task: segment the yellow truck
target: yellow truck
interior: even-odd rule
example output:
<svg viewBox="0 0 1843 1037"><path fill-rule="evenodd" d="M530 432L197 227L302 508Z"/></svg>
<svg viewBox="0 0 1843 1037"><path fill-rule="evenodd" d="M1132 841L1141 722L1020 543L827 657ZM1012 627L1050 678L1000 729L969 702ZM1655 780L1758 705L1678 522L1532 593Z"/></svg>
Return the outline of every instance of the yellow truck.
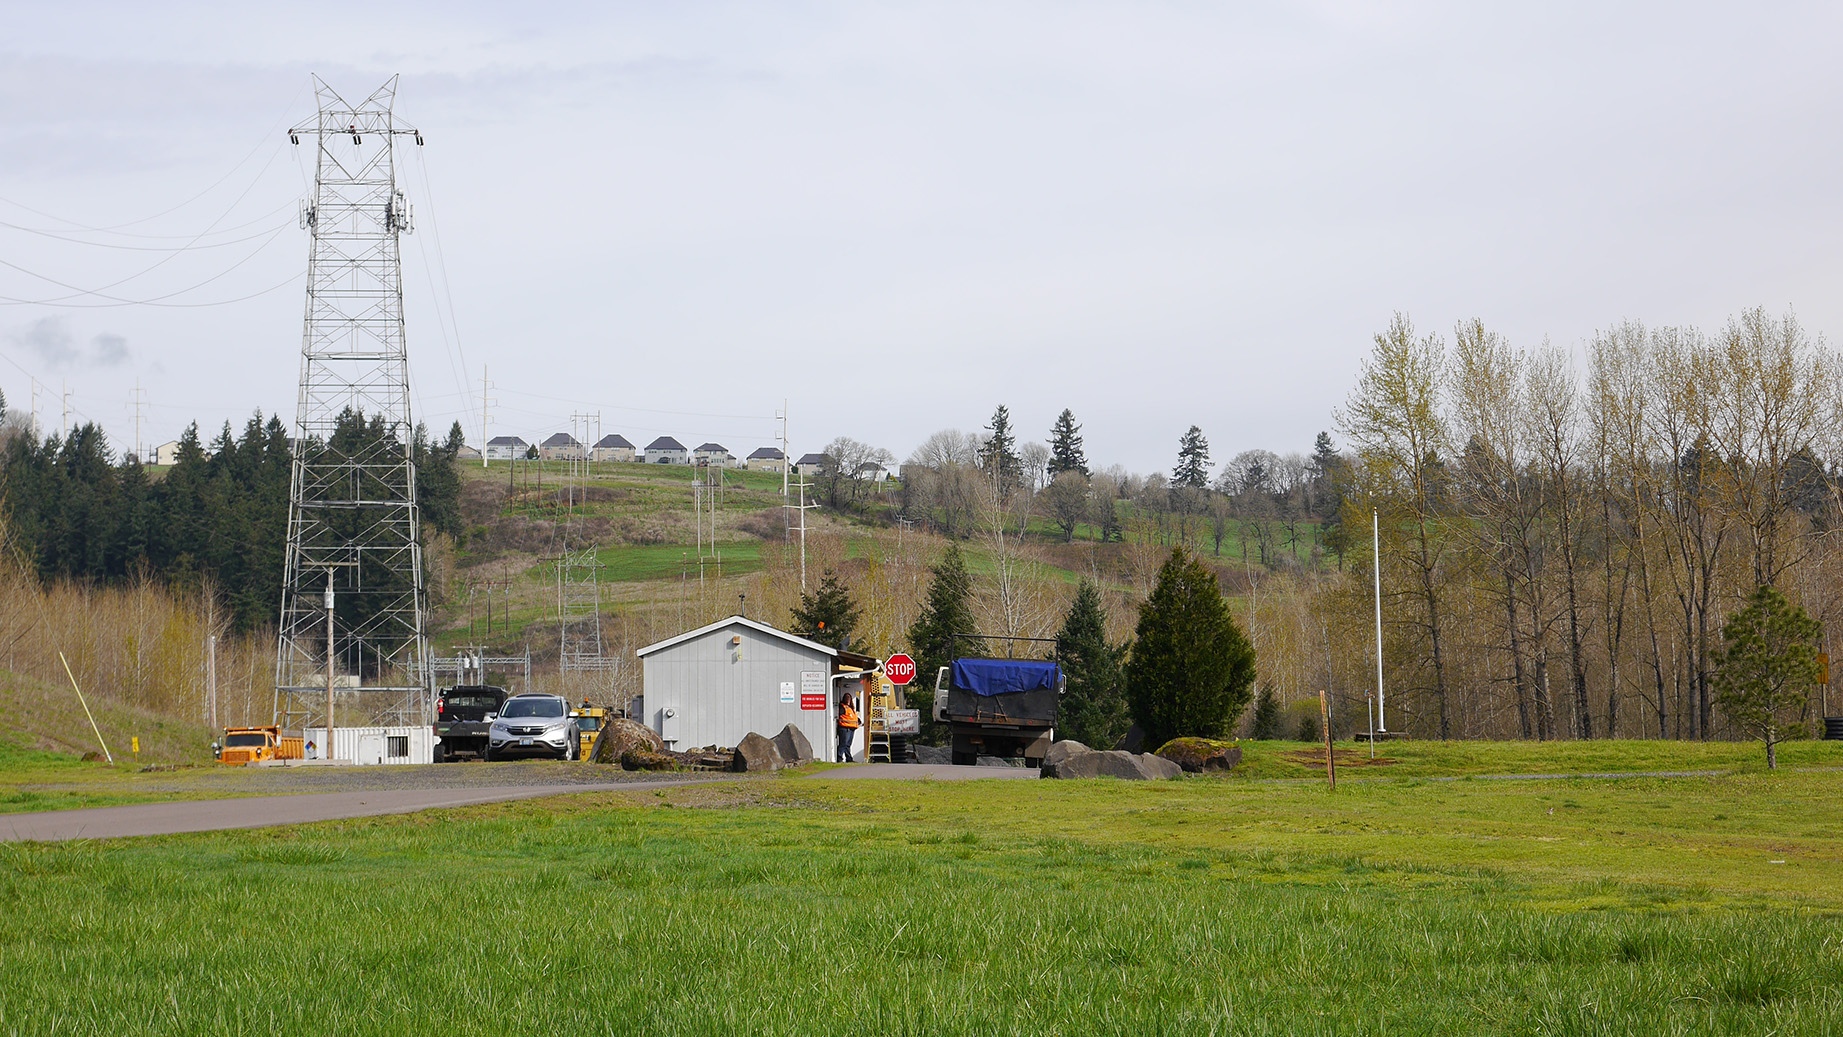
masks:
<svg viewBox="0 0 1843 1037"><path fill-rule="evenodd" d="M232 765L245 765L261 761L299 759L304 757L303 737L284 735L278 726L260 727L230 727L225 729L222 742L214 746L214 753L220 762Z"/></svg>

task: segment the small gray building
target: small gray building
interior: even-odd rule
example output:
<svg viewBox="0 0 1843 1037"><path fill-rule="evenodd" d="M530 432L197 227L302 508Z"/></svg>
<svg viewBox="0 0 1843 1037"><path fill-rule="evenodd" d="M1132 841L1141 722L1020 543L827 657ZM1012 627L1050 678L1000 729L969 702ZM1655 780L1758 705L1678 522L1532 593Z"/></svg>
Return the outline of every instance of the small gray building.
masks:
<svg viewBox="0 0 1843 1037"><path fill-rule="evenodd" d="M640 718L676 750L713 745L732 747L751 731L771 737L791 722L806 734L820 759L830 759L836 742L833 727L838 695L847 689L862 702L860 682L850 678L853 672L874 669L877 659L836 649L738 615L638 649L642 661L643 701Z"/></svg>

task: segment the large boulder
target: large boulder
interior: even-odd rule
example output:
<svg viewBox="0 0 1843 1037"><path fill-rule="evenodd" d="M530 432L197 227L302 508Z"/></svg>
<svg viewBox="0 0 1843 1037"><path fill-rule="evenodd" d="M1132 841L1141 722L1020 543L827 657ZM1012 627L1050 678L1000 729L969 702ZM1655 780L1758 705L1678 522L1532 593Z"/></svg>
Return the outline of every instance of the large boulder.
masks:
<svg viewBox="0 0 1843 1037"><path fill-rule="evenodd" d="M1242 756L1241 749L1235 743L1201 738L1185 737L1172 740L1157 750L1156 755L1177 765L1187 772L1195 773L1231 770L1241 762Z"/></svg>
<svg viewBox="0 0 1843 1037"><path fill-rule="evenodd" d="M757 773L777 770L786 765L774 741L759 734L750 732L738 743L732 760L732 769L739 772Z"/></svg>
<svg viewBox="0 0 1843 1037"><path fill-rule="evenodd" d="M1144 780L1175 777L1183 772L1176 764L1156 756L1136 754L1120 750L1096 751L1078 742L1066 741L1053 744L1045 758L1040 774L1044 778L1071 779L1081 778L1112 777L1128 780Z"/></svg>
<svg viewBox="0 0 1843 1037"><path fill-rule="evenodd" d="M950 747L940 747L915 744L913 748L916 763L928 765L950 765L952 761L952 751Z"/></svg>
<svg viewBox="0 0 1843 1037"><path fill-rule="evenodd" d="M1143 751L1146 747L1146 734L1142 727L1135 722L1128 730L1116 743L1112 749L1136 753Z"/></svg>
<svg viewBox="0 0 1843 1037"><path fill-rule="evenodd" d="M601 733L593 744L593 763L618 763L629 750L638 750L651 753L663 753L665 746L660 736L640 723L628 718L614 718L606 720Z"/></svg>
<svg viewBox="0 0 1843 1037"><path fill-rule="evenodd" d="M809 739L802 730L790 723L783 728L781 732L774 737L773 742L783 761L788 765L797 765L814 762L816 758Z"/></svg>

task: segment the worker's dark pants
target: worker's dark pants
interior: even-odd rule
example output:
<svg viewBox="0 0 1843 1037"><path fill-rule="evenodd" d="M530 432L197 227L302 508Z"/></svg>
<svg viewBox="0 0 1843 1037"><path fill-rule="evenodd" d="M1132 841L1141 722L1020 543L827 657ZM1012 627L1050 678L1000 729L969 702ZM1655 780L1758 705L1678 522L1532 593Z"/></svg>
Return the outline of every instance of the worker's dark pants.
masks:
<svg viewBox="0 0 1843 1037"><path fill-rule="evenodd" d="M851 762L852 745L857 728L838 727L837 732L837 750L834 762Z"/></svg>

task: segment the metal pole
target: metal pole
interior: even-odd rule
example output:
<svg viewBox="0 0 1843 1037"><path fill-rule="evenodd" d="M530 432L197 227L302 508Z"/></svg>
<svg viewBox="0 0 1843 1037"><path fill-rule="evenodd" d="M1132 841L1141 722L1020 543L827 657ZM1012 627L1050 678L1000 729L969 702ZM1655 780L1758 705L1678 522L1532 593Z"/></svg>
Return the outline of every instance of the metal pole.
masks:
<svg viewBox="0 0 1843 1037"><path fill-rule="evenodd" d="M333 760L334 702L335 692L334 613L335 598L333 583L333 569L328 567L324 603L326 614L326 649L325 653L326 685L325 741L322 759Z"/></svg>
<svg viewBox="0 0 1843 1037"><path fill-rule="evenodd" d="M1370 759L1375 759L1375 714L1374 709L1375 705L1374 696L1366 696L1366 707L1369 719L1369 727Z"/></svg>
<svg viewBox="0 0 1843 1037"><path fill-rule="evenodd" d="M1383 679L1383 660L1382 619L1380 585L1379 519L1377 510L1372 508L1373 561L1375 602L1376 653L1377 710L1380 721L1379 729L1386 733L1386 718Z"/></svg>

